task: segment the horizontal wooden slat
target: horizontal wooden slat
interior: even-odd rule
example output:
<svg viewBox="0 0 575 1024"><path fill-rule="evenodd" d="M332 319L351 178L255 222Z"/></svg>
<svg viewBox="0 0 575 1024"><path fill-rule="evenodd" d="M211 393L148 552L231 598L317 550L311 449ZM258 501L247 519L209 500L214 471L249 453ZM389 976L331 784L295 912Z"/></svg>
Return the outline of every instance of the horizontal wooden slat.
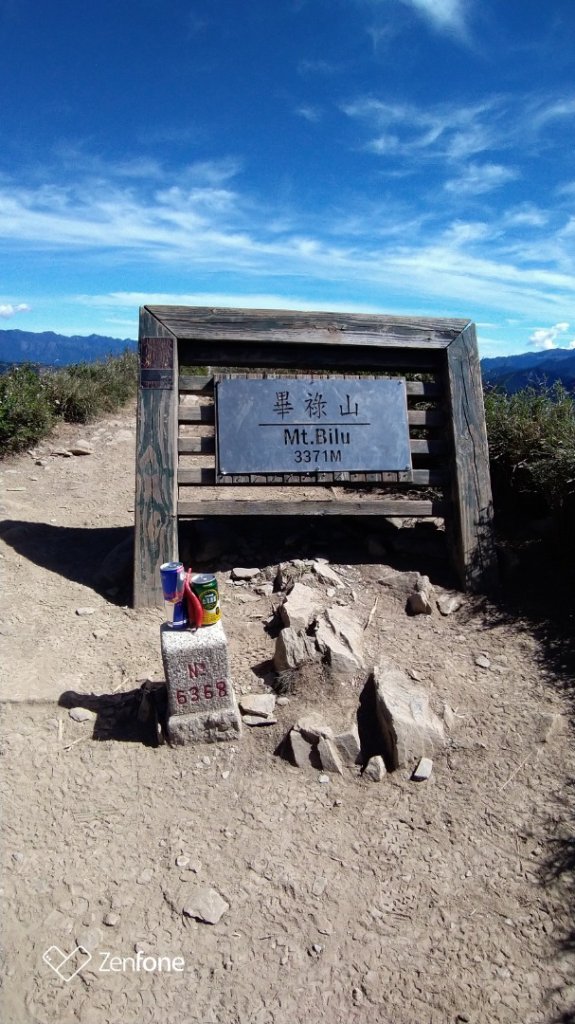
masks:
<svg viewBox="0 0 575 1024"><path fill-rule="evenodd" d="M186 405L180 404L178 412L179 422L188 423L192 423L215 424L215 411L213 405Z"/></svg>
<svg viewBox="0 0 575 1024"><path fill-rule="evenodd" d="M178 412L179 423L192 423L215 424L215 411L213 405L192 405L180 404ZM443 413L438 410L408 410L408 421L410 426L431 427L441 425L444 421Z"/></svg>
<svg viewBox="0 0 575 1024"><path fill-rule="evenodd" d="M181 375L179 379L179 391L183 394L203 394L208 395L213 394L214 386L214 376L207 376ZM419 397L432 398L441 396L442 392L441 386L436 382L406 381L406 392L409 397ZM329 379L337 379L339 375L333 374ZM261 379L262 375L258 377L253 379Z"/></svg>
<svg viewBox="0 0 575 1024"><path fill-rule="evenodd" d="M280 484L312 485L316 484L337 483L336 474L318 473L319 480L312 475L294 474L274 475L272 482L269 474L247 475L243 477L233 476L233 482L241 484L270 484L274 482ZM391 473L363 474L377 478L371 481L376 484L383 482L396 482L408 486L412 483L419 486L439 486L446 482L446 475L442 470L414 469L410 480L407 479L408 474L402 474L403 480L398 480L399 474ZM207 467L178 469L177 477L179 485L197 485L216 484L216 476L215 469ZM220 483L225 485L228 481L223 479ZM358 479L357 483L363 485Z"/></svg>
<svg viewBox="0 0 575 1024"><path fill-rule="evenodd" d="M178 452L181 454L215 454L215 439L212 435L211 437L187 437L178 439Z"/></svg>
<svg viewBox="0 0 575 1024"><path fill-rule="evenodd" d="M429 516L443 517L446 510L446 503L442 500L410 500L382 498L378 500L349 501L336 499L332 501L280 501L227 500L182 501L178 502L178 515L185 517L260 515L271 516L340 516L344 515L361 516L404 516L408 517Z"/></svg>
<svg viewBox="0 0 575 1024"><path fill-rule="evenodd" d="M439 440L412 439L410 442L411 455L419 455L436 456L445 454L447 450L447 445L445 441Z"/></svg>

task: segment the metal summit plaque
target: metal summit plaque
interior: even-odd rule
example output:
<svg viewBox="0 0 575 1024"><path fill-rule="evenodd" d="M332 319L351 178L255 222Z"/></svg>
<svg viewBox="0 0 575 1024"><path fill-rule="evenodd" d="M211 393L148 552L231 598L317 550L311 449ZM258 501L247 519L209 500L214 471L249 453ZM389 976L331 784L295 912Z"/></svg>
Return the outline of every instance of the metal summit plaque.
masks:
<svg viewBox="0 0 575 1024"><path fill-rule="evenodd" d="M216 384L217 474L222 475L334 472L411 472L411 458L405 381L401 379L277 379L225 379Z"/></svg>

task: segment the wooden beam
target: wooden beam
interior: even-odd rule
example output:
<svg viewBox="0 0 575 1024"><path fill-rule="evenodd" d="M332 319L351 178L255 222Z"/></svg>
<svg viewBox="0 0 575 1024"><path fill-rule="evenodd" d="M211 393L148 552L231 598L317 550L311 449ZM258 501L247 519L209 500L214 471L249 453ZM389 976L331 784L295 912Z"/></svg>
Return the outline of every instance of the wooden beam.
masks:
<svg viewBox="0 0 575 1024"><path fill-rule="evenodd" d="M426 349L447 347L465 327L468 321L448 318L405 317L368 314L353 314L334 312L238 309L205 307L154 306L148 307L156 319L180 340L207 341L219 344L223 342L264 342L271 348L285 344L340 346L376 346Z"/></svg>
<svg viewBox="0 0 575 1024"><path fill-rule="evenodd" d="M344 515L361 516L396 516L407 517L430 516L444 517L447 504L441 500L410 500L381 498L377 500L350 501L335 499L331 501L254 501L250 499L181 501L178 504L178 515L185 517L224 516L327 516L340 516Z"/></svg>
<svg viewBox="0 0 575 1024"><path fill-rule="evenodd" d="M141 311L139 349L141 385L138 392L136 456L135 533L134 569L134 608L162 606L163 601L159 565L176 557L178 545L176 509L177 415L177 351L175 338L145 309Z"/></svg>
<svg viewBox="0 0 575 1024"><path fill-rule="evenodd" d="M477 591L488 588L495 582L497 571L493 529L493 509L480 366L474 327L471 323L447 349L447 379L454 462L452 477L455 522L451 531L455 562L464 588Z"/></svg>
<svg viewBox="0 0 575 1024"><path fill-rule="evenodd" d="M267 485L274 483L281 485L291 484L301 486L318 484L323 485L336 483L335 474L321 473L318 480L313 474L273 474L274 480L270 480L270 474L246 475L242 478L234 475L234 483L242 485ZM399 473L386 473L368 474L377 478L371 482L375 485L388 481L406 486L440 486L445 483L446 475L442 470L417 469L412 471L411 479L397 480ZM215 469L210 467L195 467L193 468L180 468L177 475L178 485L225 485L228 480L217 481Z"/></svg>
<svg viewBox="0 0 575 1024"><path fill-rule="evenodd" d="M188 375L182 374L179 379L178 386L180 394L195 394L212 395L214 391L214 376ZM409 397L436 398L442 396L442 388L438 382L406 381L406 392ZM338 374L330 374L330 379L338 379ZM254 379L262 379L263 375L258 377L254 375Z"/></svg>

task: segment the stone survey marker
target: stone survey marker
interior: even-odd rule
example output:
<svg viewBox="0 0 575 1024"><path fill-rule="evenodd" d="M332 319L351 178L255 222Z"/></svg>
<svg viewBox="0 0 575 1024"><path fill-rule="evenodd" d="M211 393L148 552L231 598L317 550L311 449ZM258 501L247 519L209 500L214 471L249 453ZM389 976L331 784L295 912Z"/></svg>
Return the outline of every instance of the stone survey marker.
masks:
<svg viewBox="0 0 575 1024"><path fill-rule="evenodd" d="M161 630L161 649L168 691L168 733L172 743L183 744L198 741L209 742L238 739L241 733L241 719L230 676L227 641L221 622L195 630L172 630L164 625Z"/></svg>

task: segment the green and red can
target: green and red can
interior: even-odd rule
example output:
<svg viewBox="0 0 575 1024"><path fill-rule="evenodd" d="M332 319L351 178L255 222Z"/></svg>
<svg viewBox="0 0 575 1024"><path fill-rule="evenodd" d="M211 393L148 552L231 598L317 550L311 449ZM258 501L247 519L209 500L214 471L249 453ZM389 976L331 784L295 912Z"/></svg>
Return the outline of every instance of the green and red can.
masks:
<svg viewBox="0 0 575 1024"><path fill-rule="evenodd" d="M214 575L203 573L197 573L192 575L191 580L192 589L197 596L202 606L203 612L202 626L214 624L221 619L221 613L218 586L216 578Z"/></svg>

